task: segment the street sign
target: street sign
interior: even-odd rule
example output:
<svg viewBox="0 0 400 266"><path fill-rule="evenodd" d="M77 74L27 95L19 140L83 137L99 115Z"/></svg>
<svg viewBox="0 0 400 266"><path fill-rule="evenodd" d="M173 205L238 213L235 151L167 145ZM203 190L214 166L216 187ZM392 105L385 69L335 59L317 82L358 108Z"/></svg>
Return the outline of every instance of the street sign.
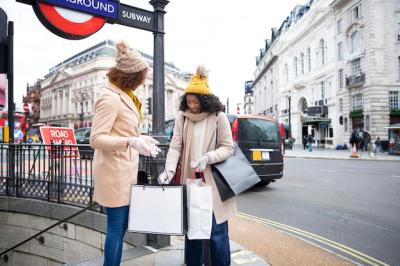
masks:
<svg viewBox="0 0 400 266"><path fill-rule="evenodd" d="M53 6L66 7L64 8L83 12L88 14L100 16L101 17L117 19L118 17L118 3L114 1L108 0L40 0L43 2Z"/></svg>
<svg viewBox="0 0 400 266"><path fill-rule="evenodd" d="M311 116L322 114L322 106L314 106L312 107L308 107L307 112L308 115Z"/></svg>
<svg viewBox="0 0 400 266"><path fill-rule="evenodd" d="M32 5L36 15L40 21L48 30L61 37L68 39L73 39L73 40L85 38L95 33L103 27L106 22L106 18L61 7L41 2L38 2Z"/></svg>
<svg viewBox="0 0 400 266"><path fill-rule="evenodd" d="M77 145L76 139L72 128L54 127L40 127L40 130L43 141L49 151L55 152L57 157L71 157L76 158L80 157L77 146L67 146L63 148L63 153L59 155L59 149L51 146L51 144Z"/></svg>
<svg viewBox="0 0 400 266"><path fill-rule="evenodd" d="M154 31L154 13L149 11L134 7L125 5L124 4L120 4L119 11L119 20L116 22L119 24L137 28L150 31Z"/></svg>

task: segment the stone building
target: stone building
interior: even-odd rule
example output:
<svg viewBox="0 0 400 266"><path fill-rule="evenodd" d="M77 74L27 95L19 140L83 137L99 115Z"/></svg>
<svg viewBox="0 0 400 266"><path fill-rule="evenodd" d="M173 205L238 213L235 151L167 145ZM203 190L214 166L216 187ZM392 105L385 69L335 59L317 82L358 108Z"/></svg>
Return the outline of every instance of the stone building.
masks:
<svg viewBox="0 0 400 266"><path fill-rule="evenodd" d="M255 114L272 115L280 122L288 124L290 115L292 135L300 145L303 136L310 134L314 137L316 146L332 148L339 144L347 143L353 129L370 132L372 139L379 137L387 142L387 125L399 122L400 58L400 18L399 1L347 0L319 0L296 6L288 17L284 20L279 29L272 29L271 40L267 40L256 59L257 68L254 73Z"/></svg>
<svg viewBox="0 0 400 266"><path fill-rule="evenodd" d="M101 89L107 81L106 74L110 67L114 66L115 60L116 49L112 41L106 40L75 55L54 66L40 83L41 87L41 106L40 121L48 124L72 127L90 127L92 122L94 104L99 94ZM165 67L165 108L166 119L172 118L176 115L179 98L183 93L184 87L192 75L181 71L172 64L166 62ZM146 54L142 53L143 57L148 60L150 67L146 81L142 87L137 89L137 94L143 105L143 121L141 131L147 131L151 126L152 115L148 113L149 109L146 104L149 97L152 97L153 81L152 71L153 61L152 57Z"/></svg>
<svg viewBox="0 0 400 266"><path fill-rule="evenodd" d="M31 108L29 116L29 125L35 124L39 123L40 117L40 84L41 80L37 80L34 84L34 85L30 86L28 83L27 87L26 96L23 97L23 103L27 103L29 104Z"/></svg>

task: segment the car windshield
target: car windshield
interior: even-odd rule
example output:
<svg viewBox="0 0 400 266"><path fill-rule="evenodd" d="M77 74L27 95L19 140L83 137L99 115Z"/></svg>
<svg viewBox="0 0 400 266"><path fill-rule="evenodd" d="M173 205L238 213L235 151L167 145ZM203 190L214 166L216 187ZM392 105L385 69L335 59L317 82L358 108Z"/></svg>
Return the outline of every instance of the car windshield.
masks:
<svg viewBox="0 0 400 266"><path fill-rule="evenodd" d="M239 119L239 128L240 140L244 141L275 142L279 141L279 133L277 124L274 122L262 119L252 118L248 118L244 119Z"/></svg>
<svg viewBox="0 0 400 266"><path fill-rule="evenodd" d="M90 130L86 129L84 130L77 130L75 131L75 135L76 139L79 139L86 138L90 137Z"/></svg>

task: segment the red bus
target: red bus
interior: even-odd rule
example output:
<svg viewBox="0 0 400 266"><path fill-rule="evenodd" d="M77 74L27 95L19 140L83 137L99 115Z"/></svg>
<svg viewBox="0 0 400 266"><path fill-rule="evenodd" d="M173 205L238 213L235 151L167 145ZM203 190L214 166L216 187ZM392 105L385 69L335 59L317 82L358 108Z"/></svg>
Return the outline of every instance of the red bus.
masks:
<svg viewBox="0 0 400 266"><path fill-rule="evenodd" d="M23 141L26 133L26 125L25 116L21 113L15 113L14 120L14 141L16 142ZM0 114L0 125L1 129L2 129L0 133L1 135L1 142L4 142L3 132L3 127L7 125L8 125L8 112L6 111L1 111Z"/></svg>

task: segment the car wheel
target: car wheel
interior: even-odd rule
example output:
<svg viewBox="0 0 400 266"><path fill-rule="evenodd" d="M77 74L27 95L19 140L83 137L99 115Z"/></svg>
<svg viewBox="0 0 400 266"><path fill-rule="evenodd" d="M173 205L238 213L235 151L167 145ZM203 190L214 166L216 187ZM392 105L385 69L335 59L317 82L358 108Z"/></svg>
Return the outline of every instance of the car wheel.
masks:
<svg viewBox="0 0 400 266"><path fill-rule="evenodd" d="M263 180L261 181L256 185L259 186L266 186L270 184L270 183L269 179L267 182L267 180Z"/></svg>

